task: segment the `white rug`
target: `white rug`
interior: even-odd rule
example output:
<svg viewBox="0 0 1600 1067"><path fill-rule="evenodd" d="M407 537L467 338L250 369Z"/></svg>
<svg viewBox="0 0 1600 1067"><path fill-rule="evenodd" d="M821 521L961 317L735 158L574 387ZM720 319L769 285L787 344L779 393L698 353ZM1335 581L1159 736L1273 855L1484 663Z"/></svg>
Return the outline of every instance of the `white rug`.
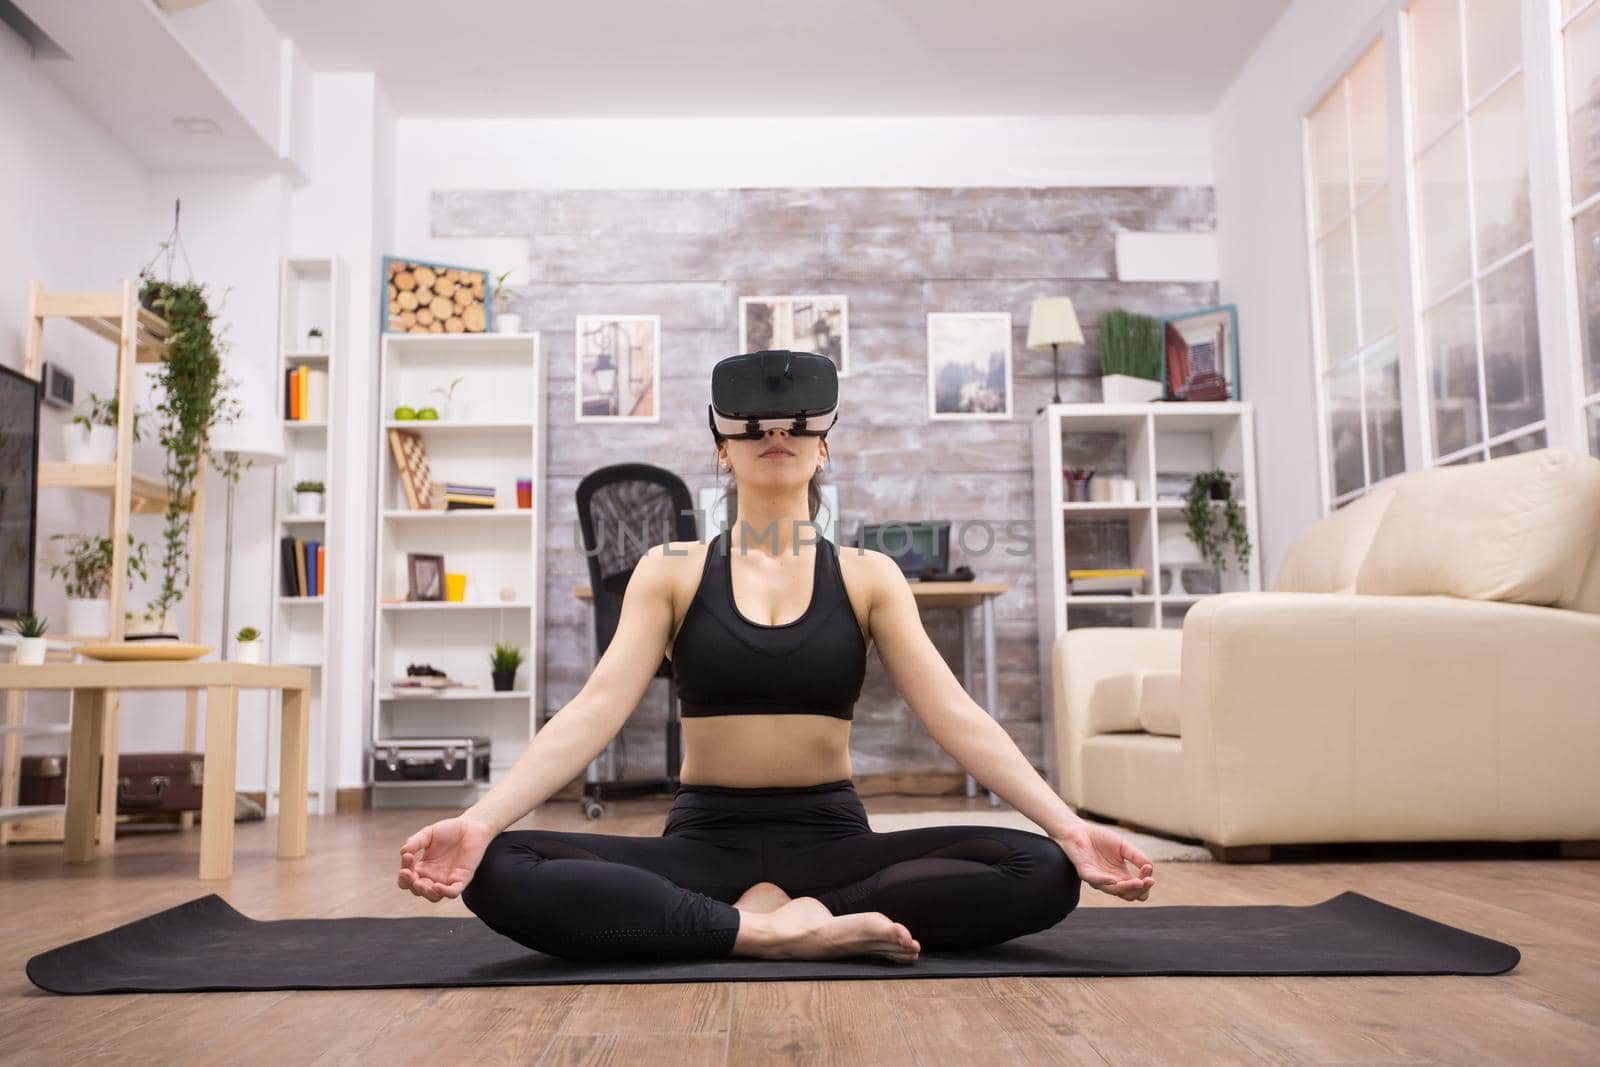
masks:
<svg viewBox="0 0 1600 1067"><path fill-rule="evenodd" d="M873 831L884 832L919 827L949 825L969 825L1004 826L1042 834L1042 829L1021 813L1012 810L970 811L928 811L920 812L868 813L869 823ZM1124 828L1113 825L1112 829L1138 846L1154 862L1213 862L1213 857L1206 848Z"/></svg>

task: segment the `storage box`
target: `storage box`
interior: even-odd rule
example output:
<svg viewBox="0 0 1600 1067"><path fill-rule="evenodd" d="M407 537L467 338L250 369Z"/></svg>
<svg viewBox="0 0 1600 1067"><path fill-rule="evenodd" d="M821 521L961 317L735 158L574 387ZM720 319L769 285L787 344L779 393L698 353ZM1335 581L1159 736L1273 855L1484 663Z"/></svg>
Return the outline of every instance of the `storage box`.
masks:
<svg viewBox="0 0 1600 1067"><path fill-rule="evenodd" d="M456 786L489 781L491 740L483 737L461 738L424 738L384 739L373 742L372 753L372 784L387 786Z"/></svg>

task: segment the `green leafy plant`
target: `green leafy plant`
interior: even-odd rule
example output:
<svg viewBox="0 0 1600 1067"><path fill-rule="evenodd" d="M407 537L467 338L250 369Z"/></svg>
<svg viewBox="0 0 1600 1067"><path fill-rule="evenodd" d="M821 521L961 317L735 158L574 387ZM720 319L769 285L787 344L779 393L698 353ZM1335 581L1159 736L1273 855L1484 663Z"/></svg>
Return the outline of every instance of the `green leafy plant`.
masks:
<svg viewBox="0 0 1600 1067"><path fill-rule="evenodd" d="M295 492L308 492L321 493L325 492L325 486L322 481L308 480L303 480L295 482L294 489Z"/></svg>
<svg viewBox="0 0 1600 1067"><path fill-rule="evenodd" d="M448 387L436 387L430 390L431 393L436 394L442 397L444 405L448 406L453 396L453 390L465 379L462 377L457 377L449 383Z"/></svg>
<svg viewBox="0 0 1600 1067"><path fill-rule="evenodd" d="M1224 549L1231 543L1240 571L1246 567L1251 551L1251 545L1241 508L1233 493L1232 475L1220 470L1213 470L1196 474L1185 496L1184 513L1189 538L1200 551L1204 559L1220 570L1226 567ZM1218 519L1219 505L1221 514L1220 523Z"/></svg>
<svg viewBox="0 0 1600 1067"><path fill-rule="evenodd" d="M1098 341L1102 374L1122 374L1148 380L1159 380L1161 376L1161 346L1159 324L1155 318L1119 309L1113 309L1100 316Z"/></svg>
<svg viewBox="0 0 1600 1067"><path fill-rule="evenodd" d="M493 306L497 314L505 311L509 300L509 296L505 284L506 280L513 271L508 270L496 276L493 282Z"/></svg>
<svg viewBox="0 0 1600 1067"><path fill-rule="evenodd" d="M96 425L115 428L118 415L118 400L114 397L104 401L91 391L88 399L72 417L71 422L88 430ZM132 437L135 442L142 440L141 419L145 413L136 409L134 413Z"/></svg>
<svg viewBox="0 0 1600 1067"><path fill-rule="evenodd" d="M312 327L307 332L307 337L320 337L324 336L323 331L317 327Z"/></svg>
<svg viewBox="0 0 1600 1067"><path fill-rule="evenodd" d="M53 535L50 540L67 542L65 561L50 566L51 577L64 579L65 596L75 599L97 599L106 596L113 563L113 543L109 536L66 533ZM130 533L128 537L127 573L130 587L135 577L146 579L146 544L135 541Z"/></svg>
<svg viewBox="0 0 1600 1067"><path fill-rule="evenodd" d="M32 613L28 613L17 616L15 630L21 638L39 638L44 636L48 628L48 620Z"/></svg>
<svg viewBox="0 0 1600 1067"><path fill-rule="evenodd" d="M252 642L260 639L261 635L257 629L251 626L246 626L237 631L236 635L236 639L241 642Z"/></svg>
<svg viewBox="0 0 1600 1067"><path fill-rule="evenodd" d="M167 492L164 520L160 591L145 610L145 619L158 622L181 599L188 587L190 500L212 430L237 418L238 405L229 393L233 382L223 377L221 363L222 342L204 283L178 283L154 277L148 264L141 272L140 301L167 321L169 333L167 352L158 370L160 441L165 453L164 481ZM234 482L249 462L210 455L212 466ZM160 246L167 251L171 241Z"/></svg>
<svg viewBox="0 0 1600 1067"><path fill-rule="evenodd" d="M493 672L516 671L523 661L524 657L521 649L513 645L498 642L489 656Z"/></svg>

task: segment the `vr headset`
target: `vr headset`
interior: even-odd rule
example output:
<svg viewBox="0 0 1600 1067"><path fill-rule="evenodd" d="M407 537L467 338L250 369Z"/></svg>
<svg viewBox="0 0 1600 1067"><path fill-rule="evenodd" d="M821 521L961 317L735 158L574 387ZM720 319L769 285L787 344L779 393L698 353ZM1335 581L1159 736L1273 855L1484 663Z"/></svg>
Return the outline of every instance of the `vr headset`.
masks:
<svg viewBox="0 0 1600 1067"><path fill-rule="evenodd" d="M768 429L782 428L791 434L824 437L837 420L838 388L837 369L832 360L819 354L784 350L766 350L726 357L714 365L711 378L711 402L708 406L708 421L715 440L761 438Z"/></svg>

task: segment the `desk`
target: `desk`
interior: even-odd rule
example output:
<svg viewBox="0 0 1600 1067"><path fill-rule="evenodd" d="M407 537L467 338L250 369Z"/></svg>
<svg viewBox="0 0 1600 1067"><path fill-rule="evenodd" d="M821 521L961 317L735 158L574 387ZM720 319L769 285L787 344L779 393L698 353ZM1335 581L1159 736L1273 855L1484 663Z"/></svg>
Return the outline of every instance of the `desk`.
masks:
<svg viewBox="0 0 1600 1067"><path fill-rule="evenodd" d="M245 664L223 661L142 661L0 666L0 691L69 690L73 693L65 822L65 860L70 863L88 862L94 858L98 773L104 753L107 691L131 689L206 690L204 759L199 878L227 879L232 873L239 688L282 690L282 748L277 856L281 859L305 856L311 669L304 667Z"/></svg>
<svg viewBox="0 0 1600 1067"><path fill-rule="evenodd" d="M962 684L967 693L976 699L973 686L972 621L973 612L978 611L981 622L985 676L985 695L981 705L991 718L996 716L998 699L993 600L1010 588L1003 582L929 582L909 581L910 587L919 607L961 610L962 616ZM586 584L575 588L574 594L579 600L592 601L592 588ZM966 777L966 795L973 798L977 791L977 782L969 773ZM999 805L1000 797L987 790L991 808ZM588 626L591 645L591 666L595 659L593 644L594 626Z"/></svg>

